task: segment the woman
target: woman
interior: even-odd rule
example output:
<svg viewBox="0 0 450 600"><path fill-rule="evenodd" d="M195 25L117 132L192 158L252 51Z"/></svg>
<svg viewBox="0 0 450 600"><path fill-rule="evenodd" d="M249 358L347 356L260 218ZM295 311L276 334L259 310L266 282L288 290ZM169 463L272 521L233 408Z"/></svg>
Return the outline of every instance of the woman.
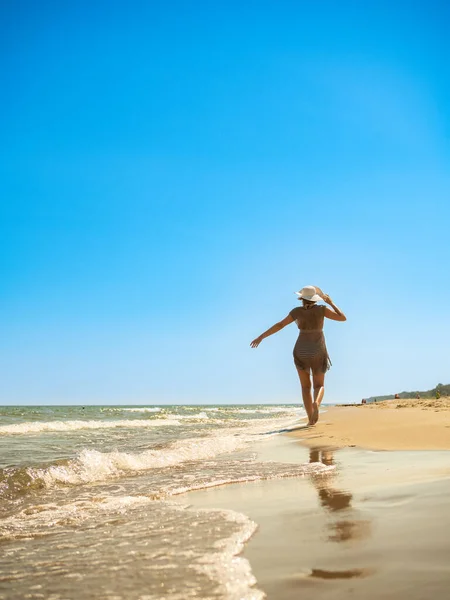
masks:
<svg viewBox="0 0 450 600"><path fill-rule="evenodd" d="M263 339L279 331L289 324L295 321L300 331L293 353L294 361L300 380L304 406L309 420L308 425L314 425L319 419L319 407L322 401L324 393L324 382L325 374L331 364L328 354L323 333L324 317L337 321L346 321L346 315L336 306L328 295L323 293L317 286L306 286L296 293L303 306L294 308L286 318L274 325L250 343L252 348L257 348ZM332 308L316 304L321 299ZM311 372L314 391L314 400L311 393Z"/></svg>

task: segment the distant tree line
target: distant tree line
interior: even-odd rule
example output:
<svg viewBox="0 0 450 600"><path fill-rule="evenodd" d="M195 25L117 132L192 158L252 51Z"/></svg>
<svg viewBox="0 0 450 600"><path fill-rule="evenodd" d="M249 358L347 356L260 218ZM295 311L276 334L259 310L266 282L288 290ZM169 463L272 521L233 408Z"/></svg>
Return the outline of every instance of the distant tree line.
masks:
<svg viewBox="0 0 450 600"><path fill-rule="evenodd" d="M450 396L450 384L446 384L438 383L433 389L425 391L404 391L397 394L400 399L412 398L416 398L418 394L422 398L436 398L437 392L442 397ZM392 395L377 396L373 396L367 399L367 402L396 399L396 394L390 394Z"/></svg>

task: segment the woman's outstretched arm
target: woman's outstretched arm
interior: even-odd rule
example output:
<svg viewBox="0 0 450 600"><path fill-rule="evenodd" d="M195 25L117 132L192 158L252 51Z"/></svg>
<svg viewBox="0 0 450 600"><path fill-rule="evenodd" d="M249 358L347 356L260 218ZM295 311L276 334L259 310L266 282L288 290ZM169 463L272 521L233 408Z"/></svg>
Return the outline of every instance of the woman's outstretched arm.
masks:
<svg viewBox="0 0 450 600"><path fill-rule="evenodd" d="M266 331L258 337L253 340L250 345L253 348L257 348L263 339L279 331L289 324L293 322L294 320L290 314L286 318L272 326Z"/></svg>

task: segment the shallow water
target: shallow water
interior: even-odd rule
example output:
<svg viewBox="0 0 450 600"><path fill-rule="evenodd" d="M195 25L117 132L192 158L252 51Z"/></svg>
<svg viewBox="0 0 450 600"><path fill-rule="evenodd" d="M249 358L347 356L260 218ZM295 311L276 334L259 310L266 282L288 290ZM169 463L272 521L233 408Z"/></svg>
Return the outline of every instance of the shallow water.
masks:
<svg viewBox="0 0 450 600"><path fill-rule="evenodd" d="M447 598L450 587L450 571L447 560L450 555L448 498L450 491L450 451L371 451L354 448L334 450L329 447L309 449L292 436L278 436L258 448L258 460L267 460L274 457L287 463L317 463L335 467L325 476L311 473L309 477L259 481L250 484L191 492L187 498L197 509L215 507L242 512L258 523L258 530L245 547L243 556L249 560L260 589L265 592L269 600L296 600L303 597L318 600L344 600L350 597L377 600L384 598L399 600L425 600L429 598Z"/></svg>
<svg viewBox="0 0 450 600"><path fill-rule="evenodd" d="M248 562L237 555L257 527L247 516L230 510L194 509L175 502L177 496L186 491L234 483L285 477L300 477L313 472L324 476L335 467L322 464L299 464L258 460L255 450L286 427L304 421L304 410L291 406L177 406L119 407L0 407L0 537L2 556L0 571L0 598L148 598L261 598Z"/></svg>

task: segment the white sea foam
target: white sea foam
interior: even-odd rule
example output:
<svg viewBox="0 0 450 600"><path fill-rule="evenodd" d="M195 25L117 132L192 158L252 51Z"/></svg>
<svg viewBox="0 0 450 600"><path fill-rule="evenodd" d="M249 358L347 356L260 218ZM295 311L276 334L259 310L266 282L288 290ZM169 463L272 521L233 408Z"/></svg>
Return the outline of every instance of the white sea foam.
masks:
<svg viewBox="0 0 450 600"><path fill-rule="evenodd" d="M288 424L285 420L262 419L257 422L247 424L243 427L232 429L217 429L214 434L205 438L189 438L174 442L160 449L151 449L138 453L121 452L117 451L106 453L102 453L97 450L85 449L74 459L64 465L55 465L42 469L29 468L28 472L31 476L43 480L48 487L56 483L71 484L92 483L118 477L124 474L143 471L151 469L171 467L189 461L210 459L218 455L238 451L262 436L276 435L279 430L273 430L274 425L285 428Z"/></svg>
<svg viewBox="0 0 450 600"><path fill-rule="evenodd" d="M52 504L36 505L22 510L17 514L0 520L0 535L15 537L21 534L33 535L36 530L39 534L52 533L51 529L56 525L62 526L78 524L90 517L93 512L122 512L133 507L146 505L152 502L151 498L143 496L110 496L75 501L60 505Z"/></svg>
<svg viewBox="0 0 450 600"><path fill-rule="evenodd" d="M212 579L219 582L219 588L225 597L231 600L262 600L267 596L261 591L253 587L257 582L248 560L241 556L245 543L252 537L258 526L244 514L229 510L218 510L217 512L227 520L238 525L239 529L236 533L227 538L223 538L214 543L216 554L206 554L198 568L205 573Z"/></svg>
<svg viewBox="0 0 450 600"><path fill-rule="evenodd" d="M209 459L219 454L231 452L240 448L245 444L245 439L232 435L198 439L188 439L176 442L162 449L145 451L140 453L129 453L116 451L108 453L103 453L96 450L85 449L73 460L64 465L54 465L43 469L29 468L28 472L33 478L42 480L49 487L56 483L71 484L91 483L114 478L126 473L135 472L164 467L171 467L187 461Z"/></svg>
<svg viewBox="0 0 450 600"><path fill-rule="evenodd" d="M106 421L96 420L72 420L66 421L26 422L0 426L0 435L28 434L32 434L44 432L56 432L73 431L85 429L97 430L102 429L123 428L143 428L167 426L179 426L181 421L208 420L209 416L203 411L194 415L170 415L166 418L159 418L145 420L131 419L126 419ZM133 412L158 412L155 410L130 408L125 410Z"/></svg>
<svg viewBox="0 0 450 600"><path fill-rule="evenodd" d="M43 545L38 557L32 549L28 551L26 564L44 558L46 564L65 564L70 553L76 554L75 562L91 557L88 565L83 565L87 571L109 566L109 556L95 543L95 559L87 553L93 548L93 536L89 537L90 523L95 523L96 528L106 525L112 514L128 520L127 529L119 527L113 534L118 547L125 549L122 555L126 562L130 553L129 529L136 535L133 548L137 546L141 560L149 565L153 577L161 577L166 569L184 570L184 577L188 576L191 587L197 584L199 596L202 591L201 584L189 571L205 574L209 580L215 583L214 597L230 600L262 600L265 596L263 592L255 588L256 581L248 561L239 554L258 526L245 515L230 510L196 509L169 502L154 502L148 496L127 496L109 497L99 496L58 505L54 504L38 505L22 510L18 514L1 520L0 531L4 540L16 540L20 543L35 536L45 537L59 531L58 544ZM151 530L158 520L165 517L169 524L161 534L161 541L157 547L153 536L153 546L147 542L136 522L142 522L142 527ZM179 531L185 531L194 525L194 536L189 538L189 550L181 553L178 543ZM186 598L186 590L182 591L186 580L175 585L170 597L179 600ZM15 573L20 573L22 582L32 577L20 566L23 562L18 564ZM84 524L84 535L73 536L73 530ZM162 596L151 593L140 597L155 600ZM102 537L111 535L111 528L105 528ZM10 565L14 560L7 551L5 555ZM165 560L158 565L157 558L163 553ZM210 543L205 545L202 533L210 539ZM150 514L147 507L153 503L153 509ZM64 583L67 579L59 578L57 583ZM150 588L150 593L156 588L157 584ZM63 587L56 590L62 592L66 591ZM147 515L145 520L139 515Z"/></svg>
<svg viewBox="0 0 450 600"><path fill-rule="evenodd" d="M95 430L117 428L143 428L167 426L179 426L181 422L177 419L129 420L116 420L110 421L88 420L53 421L45 422L26 422L0 426L0 435L23 434L29 434L45 432L72 431L86 429Z"/></svg>
<svg viewBox="0 0 450 600"><path fill-rule="evenodd" d="M240 414L267 414L280 413L287 412L287 409L282 409L280 408L276 410L255 408L253 409L236 409L235 411L231 411Z"/></svg>
<svg viewBox="0 0 450 600"><path fill-rule="evenodd" d="M135 408L137 407L133 407L131 408L127 408L113 409L119 411L132 412L153 413L162 411L160 407L143 407Z"/></svg>
<svg viewBox="0 0 450 600"><path fill-rule="evenodd" d="M217 407L209 408L205 407L205 411L210 413L211 412L232 413L233 415L246 414L252 415L265 414L291 414L294 416L306 414L303 408L294 406L290 407L286 406L272 407L248 407L246 408L229 406L231 407Z"/></svg>
<svg viewBox="0 0 450 600"><path fill-rule="evenodd" d="M177 419L188 420L197 420L195 419L202 420L206 420L210 417L206 414L207 413L203 411L199 413L194 415L177 415L179 414L174 415Z"/></svg>

